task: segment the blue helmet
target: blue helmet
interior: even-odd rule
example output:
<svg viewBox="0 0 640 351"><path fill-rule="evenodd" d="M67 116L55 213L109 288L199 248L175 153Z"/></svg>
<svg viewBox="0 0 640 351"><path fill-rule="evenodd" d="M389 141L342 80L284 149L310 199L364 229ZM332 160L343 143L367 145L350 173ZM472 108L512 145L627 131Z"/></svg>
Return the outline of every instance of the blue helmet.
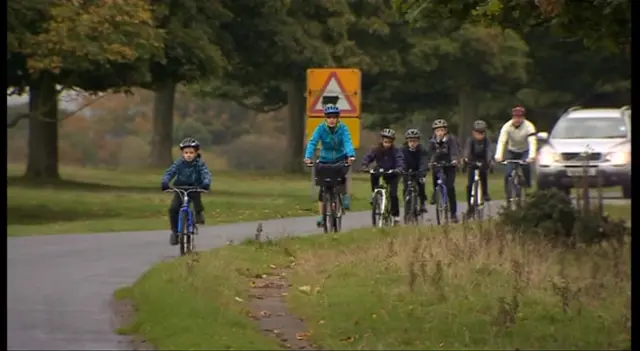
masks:
<svg viewBox="0 0 640 351"><path fill-rule="evenodd" d="M335 115L339 116L340 114L340 110L337 106L332 104L329 104L324 107L324 114L325 116L330 115Z"/></svg>

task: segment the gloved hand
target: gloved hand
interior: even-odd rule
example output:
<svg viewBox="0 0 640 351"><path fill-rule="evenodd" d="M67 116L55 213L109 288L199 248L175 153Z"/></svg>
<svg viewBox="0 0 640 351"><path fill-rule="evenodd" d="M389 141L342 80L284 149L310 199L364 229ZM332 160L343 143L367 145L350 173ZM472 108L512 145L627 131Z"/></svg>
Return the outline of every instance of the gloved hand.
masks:
<svg viewBox="0 0 640 351"><path fill-rule="evenodd" d="M403 173L403 169L397 168L398 169L394 169L393 173L396 174L401 174Z"/></svg>
<svg viewBox="0 0 640 351"><path fill-rule="evenodd" d="M164 181L161 185L162 192L163 191L165 191L169 189L169 184L165 182Z"/></svg>
<svg viewBox="0 0 640 351"><path fill-rule="evenodd" d="M425 176L422 175L418 177L418 181L420 184L424 184L425 182Z"/></svg>
<svg viewBox="0 0 640 351"><path fill-rule="evenodd" d="M210 184L204 184L200 187L204 190L209 191L210 189Z"/></svg>

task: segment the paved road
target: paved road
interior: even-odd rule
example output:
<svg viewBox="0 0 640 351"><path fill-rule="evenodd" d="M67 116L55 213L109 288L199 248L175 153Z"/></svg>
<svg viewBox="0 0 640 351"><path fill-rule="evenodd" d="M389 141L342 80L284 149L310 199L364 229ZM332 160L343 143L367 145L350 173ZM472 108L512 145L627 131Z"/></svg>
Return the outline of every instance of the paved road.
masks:
<svg viewBox="0 0 640 351"><path fill-rule="evenodd" d="M177 248L168 246L168 231L147 231L104 234L8 238L8 304L7 329L9 350L31 349L50 350L99 350L129 349L125 339L112 333L115 328L108 304L115 289L130 284L154 263L177 256ZM237 242L254 235L258 222L202 227L198 240L198 249L202 250L224 245L231 240ZM287 235L305 235L319 232L314 225L314 217L263 220L264 234L272 238ZM371 224L369 212L349 212L344 221L344 230L358 228ZM494 201L493 213L499 205ZM462 204L458 207L463 211L466 205ZM433 219L433 211L428 216ZM613 201L629 203L624 200Z"/></svg>

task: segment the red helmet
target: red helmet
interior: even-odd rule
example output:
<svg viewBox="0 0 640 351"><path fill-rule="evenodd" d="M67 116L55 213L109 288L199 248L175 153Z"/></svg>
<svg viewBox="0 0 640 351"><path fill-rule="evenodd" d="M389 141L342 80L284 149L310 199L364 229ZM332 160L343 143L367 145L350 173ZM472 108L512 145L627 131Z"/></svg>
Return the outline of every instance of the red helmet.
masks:
<svg viewBox="0 0 640 351"><path fill-rule="evenodd" d="M515 116L524 116L526 111L525 108L519 105L512 109L512 115Z"/></svg>

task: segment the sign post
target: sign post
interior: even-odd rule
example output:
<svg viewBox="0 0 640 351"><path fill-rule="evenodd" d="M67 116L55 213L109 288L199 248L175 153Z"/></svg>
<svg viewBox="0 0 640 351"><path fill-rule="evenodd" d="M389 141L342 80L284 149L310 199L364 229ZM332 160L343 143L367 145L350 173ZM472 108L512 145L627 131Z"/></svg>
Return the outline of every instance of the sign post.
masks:
<svg viewBox="0 0 640 351"><path fill-rule="evenodd" d="M346 125L350 132L355 150L360 147L361 131L361 73L360 69L344 68L313 68L307 70L306 111L306 141L310 138L316 127L324 121L324 106L328 104L335 104L340 110L340 122ZM347 189L352 190L351 177L347 177ZM314 175L312 170L312 189L314 189Z"/></svg>

